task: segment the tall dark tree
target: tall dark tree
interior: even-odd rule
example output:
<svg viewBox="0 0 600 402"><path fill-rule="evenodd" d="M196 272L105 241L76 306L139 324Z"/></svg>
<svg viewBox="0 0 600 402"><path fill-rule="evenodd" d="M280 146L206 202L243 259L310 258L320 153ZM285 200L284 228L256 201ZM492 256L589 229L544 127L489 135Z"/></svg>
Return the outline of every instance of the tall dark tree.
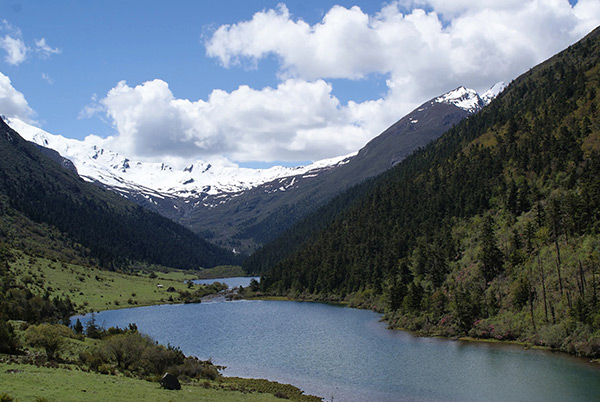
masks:
<svg viewBox="0 0 600 402"><path fill-rule="evenodd" d="M481 271L484 278L487 283L491 282L496 277L503 272L504 260L502 252L499 248L494 229L494 222L492 217L488 215L483 220L483 225L481 235Z"/></svg>

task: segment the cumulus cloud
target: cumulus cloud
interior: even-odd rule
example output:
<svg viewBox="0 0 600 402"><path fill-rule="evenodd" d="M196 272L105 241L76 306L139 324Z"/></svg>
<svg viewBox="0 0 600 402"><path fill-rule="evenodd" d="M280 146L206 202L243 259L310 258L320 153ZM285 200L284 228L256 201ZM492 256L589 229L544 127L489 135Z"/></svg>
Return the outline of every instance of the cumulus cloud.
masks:
<svg viewBox="0 0 600 402"><path fill-rule="evenodd" d="M112 138L112 147L126 154L149 157L158 156L187 156L191 157L221 155L237 161L276 160L303 160L331 156L331 147L336 147L338 152L349 152L361 146L366 136L365 129L351 124L352 117L347 108L341 107L338 100L331 95L331 85L322 80L312 82L290 79L281 83L275 88L253 89L244 85L231 92L215 89L206 100L191 101L174 97L167 83L161 80L155 80L131 87L123 81L108 92L107 96L99 101L113 122L118 134ZM89 110L97 111L97 107L91 106Z"/></svg>
<svg viewBox="0 0 600 402"><path fill-rule="evenodd" d="M207 55L217 58L226 67L247 63L256 63L262 58L273 54L281 59L281 74L307 79L330 78L358 79L373 73L387 74L399 85L409 77L414 86L416 80L439 81L436 89L451 82L478 86L492 84L489 80L499 77L509 79L574 42L600 22L598 1L582 0L573 8L567 0L538 1L534 0L496 0L472 1L416 0L393 2L386 5L376 15L368 15L358 7L346 8L336 5L328 11L322 21L312 26L299 19L294 20L286 6L282 3L275 9L256 13L251 20L219 27L206 43Z"/></svg>
<svg viewBox="0 0 600 402"><path fill-rule="evenodd" d="M205 42L206 54L218 60L225 68L258 67L261 59L274 56L279 64L279 86L259 89L242 86L231 92L215 90L204 100L176 99L165 81L155 80L131 87L122 81L96 104L89 107L83 114L97 113L99 104L112 120L117 131L114 141L131 154L143 156L203 156L224 155L235 161L314 160L355 151L395 121L426 100L463 85L482 91L501 80L508 82L530 68L576 41L600 23L600 5L597 0L580 0L574 7L566 0L483 0L476 2L465 0L400 0L384 4L379 12L369 15L357 7L333 6L319 22L312 25L293 16L284 4L257 13L249 20L217 27ZM375 74L386 77L387 92L379 99L341 104L329 79L361 80Z"/></svg>
<svg viewBox="0 0 600 402"><path fill-rule="evenodd" d="M10 78L0 72L0 114L9 117L15 117L30 123L36 123L33 120L34 112L30 107L23 94L15 89L12 85Z"/></svg>

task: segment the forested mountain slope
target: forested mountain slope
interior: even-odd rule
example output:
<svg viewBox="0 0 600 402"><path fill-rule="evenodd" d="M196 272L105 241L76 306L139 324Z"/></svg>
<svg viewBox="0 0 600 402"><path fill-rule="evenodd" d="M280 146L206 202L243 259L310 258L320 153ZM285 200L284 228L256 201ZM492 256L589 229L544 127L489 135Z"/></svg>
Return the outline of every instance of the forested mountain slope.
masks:
<svg viewBox="0 0 600 402"><path fill-rule="evenodd" d="M369 191L295 255L270 269L261 280L262 291L295 296L328 299L346 299L385 310L391 325L434 333L525 340L592 356L600 356L600 303L598 299L600 262L600 114L597 95L600 90L600 32L598 28L584 39L515 80L496 100L443 135L438 141L415 153L377 180Z"/></svg>
<svg viewBox="0 0 600 402"><path fill-rule="evenodd" d="M368 191L372 178L390 169L420 147L424 146L436 139L463 119L480 110L486 104L475 91L460 87L441 96L427 101L398 121L368 143L353 157L345 164L321 173L310 181L299 182L294 191L279 195L280 206L259 224L252 224L245 232L264 233L258 237L263 241L274 240L262 247L244 261L244 268L247 272L258 274L288 256L298 248L313 234L327 225L353 200ZM491 99L496 96L497 92L487 91L486 96ZM317 208L324 204L323 208L316 212ZM267 231L271 237L264 236Z"/></svg>
<svg viewBox="0 0 600 402"><path fill-rule="evenodd" d="M199 223L207 223L213 233L226 233L234 247L247 251L253 251L260 245L272 240L302 218L315 210L341 192L387 170L415 150L435 139L461 120L478 110L485 102L475 91L460 87L439 97L426 102L401 119L363 147L357 154L335 165L325 167L309 172L280 178L235 195L229 199L210 208L194 208L178 221L195 230ZM496 94L490 90L484 95L492 98Z"/></svg>
<svg viewBox="0 0 600 402"><path fill-rule="evenodd" d="M40 152L36 146L24 140L0 119L0 218L3 230L0 239L6 241L11 238L11 233L22 229L15 227L15 222L30 221L47 226L49 232L56 230L70 241L74 247L85 253L100 265L109 268L117 267L123 268L134 262L143 262L178 268L194 269L235 262L236 258L233 254L208 243L187 229L159 215L148 211L115 194L83 181L72 170L66 169ZM19 248L20 244L10 245Z"/></svg>

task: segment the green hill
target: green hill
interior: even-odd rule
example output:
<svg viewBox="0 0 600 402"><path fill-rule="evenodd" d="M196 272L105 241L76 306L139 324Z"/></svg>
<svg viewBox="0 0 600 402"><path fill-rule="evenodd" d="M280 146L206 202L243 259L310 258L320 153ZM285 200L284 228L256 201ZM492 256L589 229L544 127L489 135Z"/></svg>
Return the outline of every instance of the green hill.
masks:
<svg viewBox="0 0 600 402"><path fill-rule="evenodd" d="M587 355L600 356L599 262L600 250L600 117L597 94L600 89L600 29L596 29L589 36L515 80L497 99L479 113L463 121L432 144L414 154L379 178L365 194L349 204L330 225L313 236L300 251L274 266L261 278L263 292L316 299L346 299L361 305L385 310L391 325L431 333L529 341ZM315 222L325 222L331 216L326 207L311 218Z"/></svg>

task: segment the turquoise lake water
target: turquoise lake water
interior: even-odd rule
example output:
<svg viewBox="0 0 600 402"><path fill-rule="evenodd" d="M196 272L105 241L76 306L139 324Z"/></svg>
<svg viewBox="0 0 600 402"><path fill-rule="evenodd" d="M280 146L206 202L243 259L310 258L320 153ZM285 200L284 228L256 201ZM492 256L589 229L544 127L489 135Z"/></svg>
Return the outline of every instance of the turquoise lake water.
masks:
<svg viewBox="0 0 600 402"><path fill-rule="evenodd" d="M268 379L296 385L307 393L338 401L600 401L600 367L566 355L522 348L517 346L466 342L417 337L405 332L388 330L377 313L326 304L304 302L243 300L239 301L141 307L101 312L95 315L98 325L123 327L135 322L139 329L161 343L179 346L186 353L226 366L225 375Z"/></svg>

